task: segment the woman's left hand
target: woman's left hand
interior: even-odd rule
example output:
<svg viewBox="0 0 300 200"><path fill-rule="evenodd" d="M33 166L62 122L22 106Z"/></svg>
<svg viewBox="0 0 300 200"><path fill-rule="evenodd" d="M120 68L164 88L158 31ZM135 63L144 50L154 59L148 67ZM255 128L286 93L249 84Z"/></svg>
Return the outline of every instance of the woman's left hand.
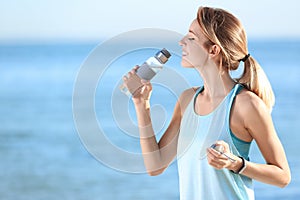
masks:
<svg viewBox="0 0 300 200"><path fill-rule="evenodd" d="M223 146L218 148L220 149L221 147L223 150L224 151L220 152L212 148L211 147L207 149L207 159L209 164L213 167L217 169L221 169L226 168L230 170L234 170L237 168L238 162L240 158L232 154L231 154L229 146L226 142L222 141L218 141L214 144L218 147L219 146Z"/></svg>

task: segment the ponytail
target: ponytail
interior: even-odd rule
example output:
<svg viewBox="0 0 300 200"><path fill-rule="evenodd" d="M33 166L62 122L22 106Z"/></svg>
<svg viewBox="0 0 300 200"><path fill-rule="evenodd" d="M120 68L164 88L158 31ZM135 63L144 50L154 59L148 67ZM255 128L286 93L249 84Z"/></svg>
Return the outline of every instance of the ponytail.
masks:
<svg viewBox="0 0 300 200"><path fill-rule="evenodd" d="M248 89L253 92L259 97L261 98L266 105L270 112L272 111L272 107L273 107L275 103L275 99L273 91L270 83L265 73L261 67L258 63L253 57L248 57L244 62L244 71L242 75L237 81L243 85Z"/></svg>
<svg viewBox="0 0 300 200"><path fill-rule="evenodd" d="M235 70L239 67L240 61L244 61L244 71L241 77L237 81L261 98L271 113L273 106L275 102L275 98L269 81L266 75L263 70L253 57L248 54L247 41L246 33L241 23L235 16L228 12L222 9L213 8L205 7L200 7L197 14L197 20L200 27L204 34L207 38L211 44L217 44L221 49L222 56L221 60L221 64L229 70Z"/></svg>

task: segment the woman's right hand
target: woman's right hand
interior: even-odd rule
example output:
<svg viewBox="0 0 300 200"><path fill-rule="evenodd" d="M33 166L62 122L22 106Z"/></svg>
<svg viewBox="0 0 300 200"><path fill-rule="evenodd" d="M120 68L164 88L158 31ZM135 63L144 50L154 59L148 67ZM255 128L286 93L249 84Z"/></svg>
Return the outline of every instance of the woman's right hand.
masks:
<svg viewBox="0 0 300 200"><path fill-rule="evenodd" d="M124 83L128 89L132 94L132 99L135 105L136 104L145 103L145 102L150 100L152 90L152 86L150 82L150 81L145 80L141 79L140 78L136 73L137 69L138 71L139 66L135 66L127 75L128 76L124 76L123 79Z"/></svg>

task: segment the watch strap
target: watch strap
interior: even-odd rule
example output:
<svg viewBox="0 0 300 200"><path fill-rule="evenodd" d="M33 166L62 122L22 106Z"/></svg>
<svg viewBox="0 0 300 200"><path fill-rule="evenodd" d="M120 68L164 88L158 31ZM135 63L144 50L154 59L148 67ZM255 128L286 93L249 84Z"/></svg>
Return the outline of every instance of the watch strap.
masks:
<svg viewBox="0 0 300 200"><path fill-rule="evenodd" d="M236 174L240 174L245 170L247 166L246 161L242 156L237 156L242 159L242 165L237 171L229 170L232 172Z"/></svg>

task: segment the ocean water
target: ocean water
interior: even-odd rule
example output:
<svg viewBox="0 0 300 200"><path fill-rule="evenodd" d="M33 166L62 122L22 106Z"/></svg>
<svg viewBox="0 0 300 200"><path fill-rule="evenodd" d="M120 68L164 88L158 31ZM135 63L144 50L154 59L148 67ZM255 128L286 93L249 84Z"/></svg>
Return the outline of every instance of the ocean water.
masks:
<svg viewBox="0 0 300 200"><path fill-rule="evenodd" d="M129 173L119 168L113 167L101 162L88 152L77 131L73 116L72 105L72 97L77 76L84 62L98 44L58 44L38 45L30 44L24 45L2 44L0 48L0 148L0 199L11 200L52 199L145 199L179 199L179 191L176 161L162 175L155 177L151 177L143 173ZM298 129L300 122L299 107L300 91L298 87L300 79L300 65L298 60L300 53L300 41L295 40L254 40L249 42L249 51L260 63L271 81L276 97L276 105L272 114L275 126L286 151L292 174L292 181L287 187L282 189L255 181L256 199L300 199L300 163L298 154L300 137ZM140 152L139 143L137 138L126 133L120 126L123 122L112 113L112 106L117 107L121 102L112 103L112 91L117 91L121 76L135 64L139 64L153 54L154 50L150 48L125 54L112 61L98 80L95 92L95 113L106 137L111 143L125 151L136 153ZM158 139L169 121L177 98L172 88L181 84L177 78L171 85L154 84L152 104L158 104L158 112L162 112L162 119L158 120L156 129ZM179 64L180 57L174 55L168 64L182 78L190 85L201 85L202 81L194 70L181 68ZM252 161L263 162L257 147L253 144L250 156ZM135 117L132 105L129 100L128 105L128 116L131 120L130 128L135 125ZM122 160L124 168L133 164ZM121 159L112 155L112 160ZM109 156L110 152L106 150L105 154Z"/></svg>

